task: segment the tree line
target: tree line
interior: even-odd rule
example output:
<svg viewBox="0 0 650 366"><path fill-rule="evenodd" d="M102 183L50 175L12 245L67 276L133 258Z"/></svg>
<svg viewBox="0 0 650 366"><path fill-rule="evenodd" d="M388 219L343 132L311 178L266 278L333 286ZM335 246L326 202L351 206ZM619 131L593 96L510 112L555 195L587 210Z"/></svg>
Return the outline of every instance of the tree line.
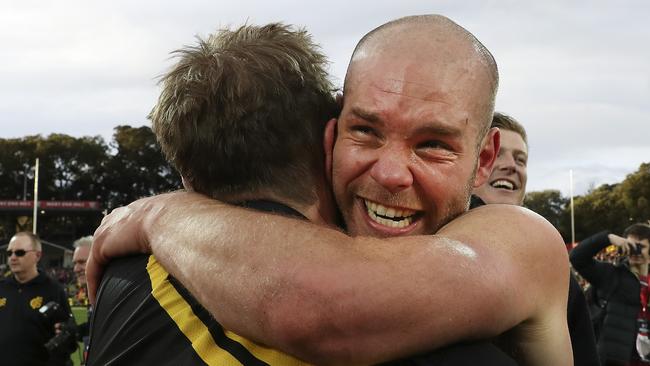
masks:
<svg viewBox="0 0 650 366"><path fill-rule="evenodd" d="M22 138L0 139L0 200L33 200L33 188L35 175L34 166L35 159L39 158L38 200L66 200L99 201L103 210L110 210L142 197L181 188L181 181L179 176L163 157L154 135L149 127L133 127L124 125L115 127L112 139L108 144L101 136L72 137L64 134L52 134L46 137L40 135L28 136ZM85 214L46 214L38 219L39 235L54 242L91 234L101 221L102 213L96 212ZM0 239L6 239L13 235L16 218L15 214L5 213L0 216Z"/></svg>
<svg viewBox="0 0 650 366"><path fill-rule="evenodd" d="M33 200L34 166L35 158L40 158L39 181L39 200L70 200L99 201L103 209L109 211L139 198L180 188L181 181L179 176L163 157L154 135L149 127L133 127L125 125L115 127L111 142L107 142L101 137L73 137L63 134L52 134L46 137L39 135L8 139L0 139L0 200ZM643 163L636 172L630 174L620 183L600 186L581 196L574 197L575 238L579 240L605 228L620 234L630 223L650 220L650 163ZM570 198L561 195L558 189L527 193L524 205L543 216L557 228L567 243L571 241ZM39 218L39 231L52 240L64 240L92 233L101 220L101 213L67 215L47 215ZM8 213L0 215L0 240L13 236L16 216Z"/></svg>
<svg viewBox="0 0 650 366"><path fill-rule="evenodd" d="M602 230L609 230L620 235L626 227L634 223L650 221L650 163L642 163L636 172L629 174L622 182L614 184L604 184L593 189L583 195L574 197L574 208L575 240L579 241ZM562 196L559 190L546 190L539 192L530 192L525 196L524 206L536 212L544 217L556 227L567 243L571 241L570 197Z"/></svg>

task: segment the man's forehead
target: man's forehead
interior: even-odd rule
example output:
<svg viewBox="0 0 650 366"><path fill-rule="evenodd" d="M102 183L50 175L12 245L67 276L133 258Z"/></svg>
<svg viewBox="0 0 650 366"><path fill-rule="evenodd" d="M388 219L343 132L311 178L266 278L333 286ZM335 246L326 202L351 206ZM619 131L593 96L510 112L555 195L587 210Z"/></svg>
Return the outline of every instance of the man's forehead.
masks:
<svg viewBox="0 0 650 366"><path fill-rule="evenodd" d="M528 146L521 135L516 131L500 128L501 140L501 148L504 150L511 150L518 151L528 154Z"/></svg>
<svg viewBox="0 0 650 366"><path fill-rule="evenodd" d="M16 237L12 238L9 244L9 247L21 247L29 246L33 245L29 237L25 236L14 236Z"/></svg>
<svg viewBox="0 0 650 366"><path fill-rule="evenodd" d="M449 104L445 99L445 93L430 85L423 83L401 79L387 77L369 81L368 87L375 88L383 92L394 94L398 94L405 97L438 103ZM359 91L363 93L363 90Z"/></svg>

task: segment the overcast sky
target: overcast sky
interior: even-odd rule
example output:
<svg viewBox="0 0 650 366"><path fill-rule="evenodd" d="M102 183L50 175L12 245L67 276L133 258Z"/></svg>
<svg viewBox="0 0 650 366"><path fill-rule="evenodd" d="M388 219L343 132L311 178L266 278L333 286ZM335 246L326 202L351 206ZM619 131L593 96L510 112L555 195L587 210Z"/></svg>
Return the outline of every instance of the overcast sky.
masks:
<svg viewBox="0 0 650 366"><path fill-rule="evenodd" d="M558 189L569 195L569 169L574 171L575 193L580 194L603 183L618 183L650 157L650 1L408 1L347 1L331 0L312 2L253 0L213 1L96 1L2 0L0 7L0 138L21 137L34 134L64 133L75 136L100 135L109 141L114 127L123 123L134 126L148 125L146 118L157 96L156 78L171 65L168 52L194 42L194 35L206 35L222 27L245 23L260 24L277 21L305 26L332 60L331 73L339 86L342 82L349 57L356 43L364 33L387 21L405 15L436 13L446 15L476 35L493 53L498 63L501 77L497 108L521 121L528 131L530 148L529 190Z"/></svg>

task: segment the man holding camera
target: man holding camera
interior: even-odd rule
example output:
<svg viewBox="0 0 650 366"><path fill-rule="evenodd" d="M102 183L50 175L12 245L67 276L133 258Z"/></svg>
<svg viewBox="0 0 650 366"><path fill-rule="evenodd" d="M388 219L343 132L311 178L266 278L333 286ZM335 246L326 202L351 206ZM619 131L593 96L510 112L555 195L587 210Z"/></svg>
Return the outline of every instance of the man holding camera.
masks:
<svg viewBox="0 0 650 366"><path fill-rule="evenodd" d="M648 294L648 265L650 261L650 225L637 223L627 227L621 237L608 231L602 231L583 240L570 252L570 260L574 267L594 288L599 309L592 308L592 318L596 318L597 312L600 316L597 324L597 348L602 365L633 365L650 364L647 359L650 354L647 348ZM594 256L612 244L621 257L619 262L615 264L597 261Z"/></svg>
<svg viewBox="0 0 650 366"><path fill-rule="evenodd" d="M34 366L43 365L54 366L65 365L70 362L71 342L58 343L65 340L60 337L53 342L50 341L55 337L55 322L65 322L70 316L70 309L65 291L57 282L38 270L37 264L42 255L40 238L29 232L19 232L11 238L7 249L8 263L13 275L0 280L0 337L0 349L4 350L1 361L4 366Z"/></svg>

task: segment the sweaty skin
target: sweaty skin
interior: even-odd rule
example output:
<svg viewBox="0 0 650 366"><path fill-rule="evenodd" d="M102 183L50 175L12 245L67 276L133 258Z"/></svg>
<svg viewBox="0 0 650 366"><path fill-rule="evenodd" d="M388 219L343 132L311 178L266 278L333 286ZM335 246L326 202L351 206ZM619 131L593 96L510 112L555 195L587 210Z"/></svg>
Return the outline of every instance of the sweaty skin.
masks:
<svg viewBox="0 0 650 366"><path fill-rule="evenodd" d="M517 343L522 364L545 365L569 365L571 352L566 325L567 280L568 276L567 256L561 238L549 223L529 210L509 205L490 205L468 212L443 228L434 236L415 236L384 239L362 237L352 238L338 231L283 217L259 213L221 204L194 193L178 192L140 200L107 216L96 234L87 272L90 293L94 295L102 267L110 258L132 253L134 238L142 253L153 251L167 269L187 287L225 327L242 335L316 363L374 363L432 349L461 340L493 337L517 325L517 331L507 335L520 337ZM497 230L505 221L512 230L504 234ZM189 237L193 238L192 245L181 245ZM480 229L471 233L464 229L469 226ZM533 236L526 227L539 228ZM179 218L181 210L189 214Z"/></svg>

